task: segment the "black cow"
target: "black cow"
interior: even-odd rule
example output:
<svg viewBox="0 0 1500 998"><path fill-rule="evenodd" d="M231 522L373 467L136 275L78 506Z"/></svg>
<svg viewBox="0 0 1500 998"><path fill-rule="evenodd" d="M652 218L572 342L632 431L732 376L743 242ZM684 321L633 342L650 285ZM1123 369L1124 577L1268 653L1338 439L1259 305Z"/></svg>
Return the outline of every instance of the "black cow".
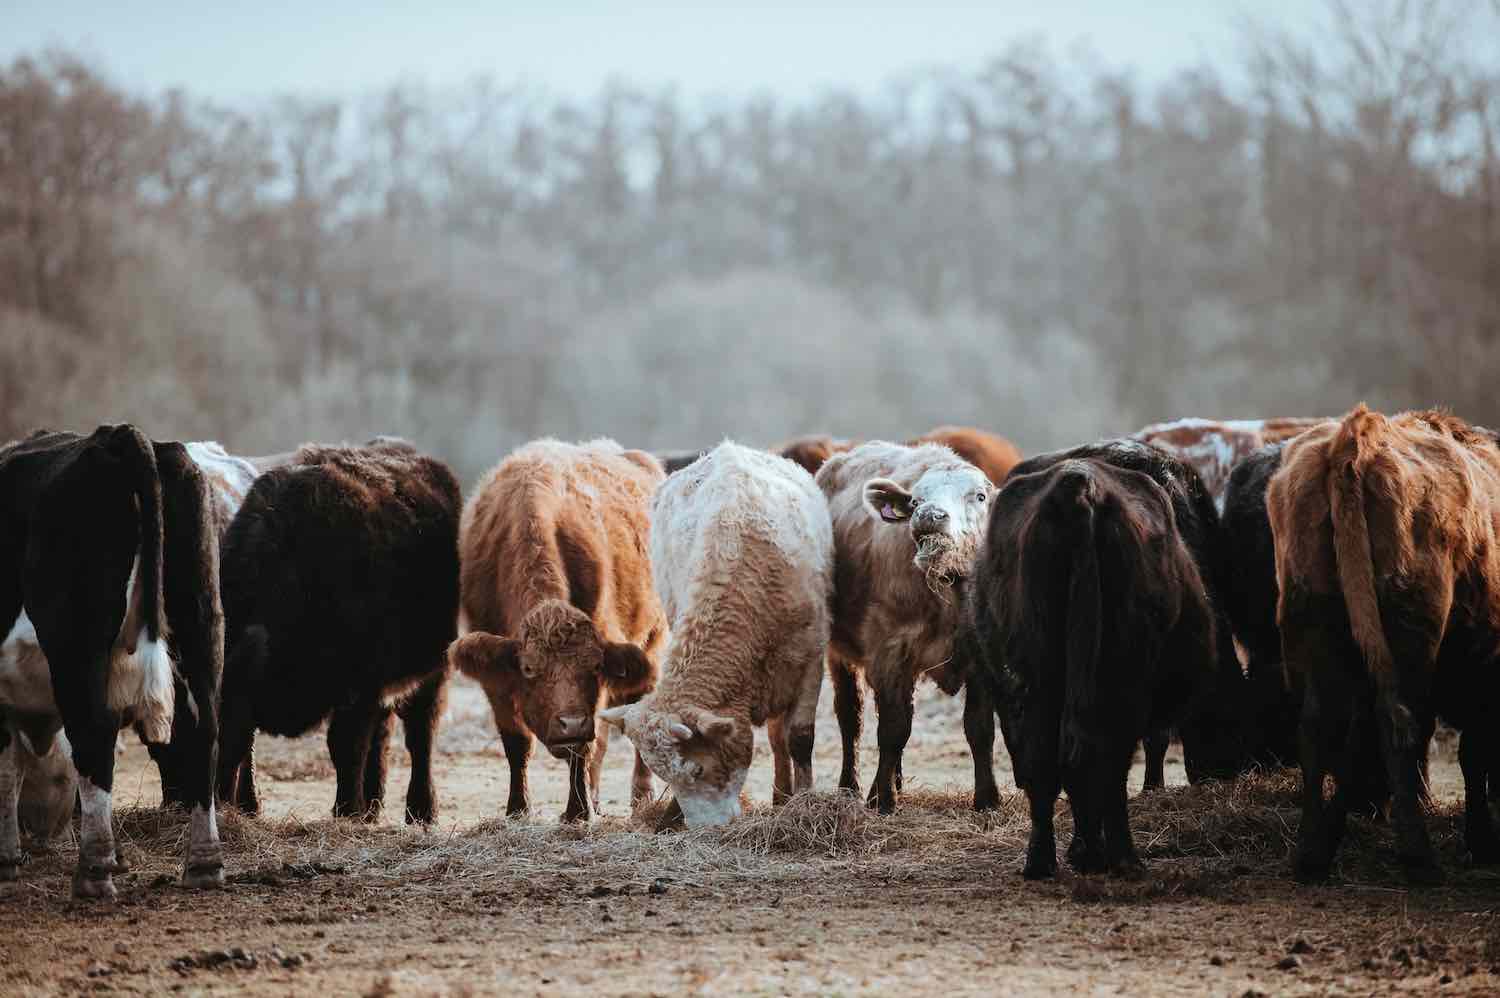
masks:
<svg viewBox="0 0 1500 998"><path fill-rule="evenodd" d="M222 568L228 655L224 674L219 793L251 814L258 810L251 759L255 729L286 736L302 735L328 717L327 745L338 776L334 815L375 818L384 798L386 745L395 712L401 716L413 768L406 803L406 820L428 824L436 816L431 774L432 741L447 689L446 648L455 639L459 584L458 531L461 501L458 484L448 468L402 441L382 438L364 446L303 446L289 464L259 476L225 536Z"/></svg>
<svg viewBox="0 0 1500 998"><path fill-rule="evenodd" d="M72 892L79 897L113 897L112 873L120 871L112 830L112 789L116 736L122 726L135 722L148 742L173 737L174 705L183 717L175 733L192 763L181 776L182 800L193 809L183 883L194 888L222 885L222 852L215 823L213 751L217 734L216 695L223 662L223 622L218 581L218 552L208 485L181 443L153 443L131 425L103 426L90 435L43 431L0 449L0 631L9 635L19 619L32 629L39 655L24 659L45 669L6 676L0 712L0 752L7 748L11 729L24 733L32 746L50 746L60 724L71 743L82 811L79 856ZM0 880L16 876L12 813L0 826Z"/></svg>
<svg viewBox="0 0 1500 998"><path fill-rule="evenodd" d="M1268 482L1280 467L1284 443L1264 446L1234 465L1226 489L1222 525L1230 566L1224 585L1224 606L1236 636L1248 654L1247 734L1251 760L1265 767L1296 764L1298 704L1287 685L1281 652L1281 637L1276 618L1279 594L1275 573L1274 542L1265 503Z"/></svg>
<svg viewBox="0 0 1500 998"><path fill-rule="evenodd" d="M1126 783L1136 744L1146 733L1174 723L1196 690L1212 681L1216 669L1215 614L1196 560L1174 513L1174 491L1182 492L1181 481L1112 464L1107 453L1065 458L1012 474L993 504L984 548L965 592L965 612L957 645L971 676L990 686L1018 785L1028 793L1032 826L1024 874L1029 880L1054 875L1057 865L1052 813L1061 788L1067 790L1076 828L1067 859L1079 872L1136 872L1140 867L1127 822Z"/></svg>
<svg viewBox="0 0 1500 998"><path fill-rule="evenodd" d="M1125 438L1100 442L1036 456L1016 464L1007 479L1035 473L1067 460L1096 460L1117 468L1144 473L1165 490L1171 502L1178 531L1197 566L1215 616L1215 674L1212 682L1200 686L1178 725L1183 741L1184 763L1190 783L1212 778L1225 779L1236 777L1245 763L1243 705L1244 679L1233 645L1233 631L1224 612L1222 595L1229 569L1219 515L1211 496L1197 471L1174 455L1152 445ZM1149 732L1145 739L1145 789L1158 789L1164 785L1164 759L1170 732L1163 730Z"/></svg>

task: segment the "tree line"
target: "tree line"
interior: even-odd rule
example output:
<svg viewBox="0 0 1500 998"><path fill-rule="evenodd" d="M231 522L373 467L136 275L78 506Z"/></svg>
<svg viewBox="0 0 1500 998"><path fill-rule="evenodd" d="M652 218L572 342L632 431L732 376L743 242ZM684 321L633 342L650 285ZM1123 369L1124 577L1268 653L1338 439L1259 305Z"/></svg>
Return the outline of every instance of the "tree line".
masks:
<svg viewBox="0 0 1500 998"><path fill-rule="evenodd" d="M810 101L705 101L613 82L587 100L484 79L448 89L401 84L357 100L280 97L234 109L181 93L134 95L65 51L22 57L0 70L0 439L41 424L74 426L131 418L159 437L217 437L239 451L282 449L299 441L403 433L447 457L470 477L526 437L609 435L645 447L696 447L727 435L762 443L800 432L906 436L943 421L981 424L1034 450L1178 416L1323 415L1363 398L1386 408L1444 403L1475 421L1496 421L1500 322L1500 68L1454 55L1477 15L1464 3L1332 6L1334 31L1311 40L1257 30L1233 75L1191 66L1158 86L1035 40L1013 41L978 71L933 70L900 77L877 94L831 93Z"/></svg>

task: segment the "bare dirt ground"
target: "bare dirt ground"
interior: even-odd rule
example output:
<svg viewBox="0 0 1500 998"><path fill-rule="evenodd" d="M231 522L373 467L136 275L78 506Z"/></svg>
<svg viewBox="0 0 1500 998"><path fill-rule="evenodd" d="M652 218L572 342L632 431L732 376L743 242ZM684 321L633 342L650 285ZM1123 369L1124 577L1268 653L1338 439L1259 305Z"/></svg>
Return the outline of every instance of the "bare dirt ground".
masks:
<svg viewBox="0 0 1500 998"><path fill-rule="evenodd" d="M375 826L331 819L332 774L322 736L257 741L265 815L254 821L223 815L230 883L223 893L188 893L173 885L187 830L182 816L160 813L155 770L134 740L118 762L116 808L122 850L133 871L118 878L118 903L75 903L67 896L75 852L71 841L34 853L18 884L0 885L0 994L218 992L265 994L677 994L693 992L775 994L1485 994L1500 993L1500 874L1464 867L1451 743L1436 750L1434 835L1451 878L1442 889L1407 891L1392 866L1389 829L1356 819L1332 885L1300 887L1287 876L1287 848L1296 826L1296 779L1285 775L1243 780L1231 787L1187 788L1175 749L1165 791L1132 799L1132 824L1151 875L1137 884L1064 872L1054 884L1027 884L1018 876L1027 825L1023 798L1011 791L998 814L978 817L967 809L971 771L958 702L925 690L906 764L907 794L898 815L880 819L849 798L822 791L771 812L769 757L759 752L750 788L756 809L730 830L655 835L629 815L627 744L617 740L606 767L605 817L586 828L561 828L565 766L542 753L532 763L533 820L502 819L508 773L478 688L459 679L441 735L437 778L443 817L428 833L403 827L397 805ZM838 770L837 737L826 690L815 766L821 788L830 786ZM401 801L408 773L399 738L394 739L388 800ZM864 770L873 774L874 738L866 731Z"/></svg>

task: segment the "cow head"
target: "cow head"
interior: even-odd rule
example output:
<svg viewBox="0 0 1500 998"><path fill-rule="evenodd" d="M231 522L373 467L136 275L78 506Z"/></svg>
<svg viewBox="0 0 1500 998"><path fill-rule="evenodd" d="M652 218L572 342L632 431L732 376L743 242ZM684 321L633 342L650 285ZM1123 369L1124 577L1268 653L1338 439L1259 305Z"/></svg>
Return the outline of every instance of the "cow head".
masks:
<svg viewBox="0 0 1500 998"><path fill-rule="evenodd" d="M659 709L650 695L638 703L605 709L599 717L624 731L652 771L670 785L689 828L726 824L741 815L740 794L747 776L753 749L753 732L747 720L739 720L690 706L671 711Z"/></svg>
<svg viewBox="0 0 1500 998"><path fill-rule="evenodd" d="M649 688L654 682L656 667L641 649L634 644L603 641L588 615L562 600L544 600L523 617L516 639L479 632L469 633L452 644L449 658L461 671L479 681L492 697L515 697L527 726L555 756L562 757L591 743L595 737L594 718L607 693L623 697Z"/></svg>
<svg viewBox="0 0 1500 998"><path fill-rule="evenodd" d="M909 490L887 477L872 479L865 484L863 496L866 507L872 516L886 524L909 528L915 547L914 564L925 575L930 586L946 586L967 575L979 548L987 518L988 503L996 489L976 466L950 466L927 470Z"/></svg>

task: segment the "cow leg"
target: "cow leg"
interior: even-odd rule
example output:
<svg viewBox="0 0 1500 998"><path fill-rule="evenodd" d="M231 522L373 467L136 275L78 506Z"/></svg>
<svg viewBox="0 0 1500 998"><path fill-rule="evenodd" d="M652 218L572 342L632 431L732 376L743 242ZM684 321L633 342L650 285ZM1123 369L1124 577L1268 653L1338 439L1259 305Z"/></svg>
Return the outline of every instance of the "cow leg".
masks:
<svg viewBox="0 0 1500 998"><path fill-rule="evenodd" d="M382 811L388 765L387 750L395 718L395 711L382 707L376 713L371 728L369 747L366 755L363 778L364 820L375 822Z"/></svg>
<svg viewBox="0 0 1500 998"><path fill-rule="evenodd" d="M1415 884L1435 884L1444 879L1424 821L1424 763L1433 722L1430 709L1429 677L1435 674L1437 649L1442 636L1415 622L1400 628L1386 628L1395 675L1377 683L1375 711L1392 792L1392 817L1396 832L1398 861L1403 865L1408 880ZM1389 599L1397 607L1385 619L1401 619L1399 600ZM1435 585L1430 591L1441 592Z"/></svg>
<svg viewBox="0 0 1500 998"><path fill-rule="evenodd" d="M1298 847L1295 862L1295 874L1302 882L1314 882L1326 879L1333 859L1325 824L1324 779L1328 760L1342 733L1337 730L1332 710L1325 717L1324 696L1315 683L1309 683L1304 693L1299 732L1302 778L1302 813L1298 831Z"/></svg>
<svg viewBox="0 0 1500 998"><path fill-rule="evenodd" d="M253 773L253 748L255 736L254 710L249 695L238 695L226 689L221 704L218 764L217 797L221 803L235 805L245 814L256 815L259 810Z"/></svg>
<svg viewBox="0 0 1500 998"><path fill-rule="evenodd" d="M774 767L773 790L773 805L778 806L785 803L792 793L791 763L784 718L779 715L767 720L767 734L773 756Z"/></svg>
<svg viewBox="0 0 1500 998"><path fill-rule="evenodd" d="M1145 761L1145 769L1144 790L1159 790L1164 788L1164 761L1170 739L1170 728L1158 728L1149 732L1143 741Z"/></svg>
<svg viewBox="0 0 1500 998"><path fill-rule="evenodd" d="M830 651L827 657L828 670L833 689L834 710L839 727L842 746L842 766L838 785L839 789L859 793L859 741L862 733L864 704L857 674L851 665Z"/></svg>
<svg viewBox="0 0 1500 998"><path fill-rule="evenodd" d="M1022 875L1027 880L1047 879L1056 875L1058 870L1054 822L1055 805L1061 789L1055 762L1048 760L1037 767L1043 771L1027 783L1026 790L1030 814L1030 832ZM1072 804L1075 817L1075 842L1079 834L1078 825L1079 808L1076 802Z"/></svg>
<svg viewBox="0 0 1500 998"><path fill-rule="evenodd" d="M568 801L564 812L561 817L562 822L587 822L591 816L589 801L588 770L592 745L577 747L571 750L568 757L569 777L569 786Z"/></svg>
<svg viewBox="0 0 1500 998"><path fill-rule="evenodd" d="M876 705L877 711L877 734L880 757L876 775L871 787L868 802L876 806L880 814L894 813L899 791L897 784L904 749L910 737L914 713L914 683L903 667L902 672L886 671L884 680L877 688Z"/></svg>
<svg viewBox="0 0 1500 998"><path fill-rule="evenodd" d="M448 686L446 669L440 669L426 679L397 709L402 721L411 770L406 799L405 822L430 825L437 816L436 797L432 776L433 749L437 726L446 707Z"/></svg>
<svg viewBox="0 0 1500 998"><path fill-rule="evenodd" d="M1462 733L1459 745L1459 761L1462 769L1465 787L1465 844L1475 864L1486 865L1500 862L1500 841L1496 835L1490 814L1487 787L1494 747L1493 737L1484 723L1470 723Z"/></svg>
<svg viewBox="0 0 1500 998"><path fill-rule="evenodd" d="M994 773L993 756L994 734L994 706L986 684L977 680L966 683L964 710L964 728L974 765L974 783L973 806L976 811L994 810L999 804L999 793Z"/></svg>
<svg viewBox="0 0 1500 998"><path fill-rule="evenodd" d="M0 736L9 735L4 748L0 748L0 882L13 881L18 878L18 869L22 860L20 849L18 811L20 787L19 741L15 731L3 731L4 726L0 723Z"/></svg>
<svg viewBox="0 0 1500 998"><path fill-rule="evenodd" d="M1145 870L1135 850L1128 817L1127 781L1134 751L1134 740L1114 751L1113 755L1104 752L1096 760L1092 770L1096 780L1093 790L1094 803L1099 812L1103 844L1104 868L1110 873L1132 879L1140 877Z"/></svg>
<svg viewBox="0 0 1500 998"><path fill-rule="evenodd" d="M337 788L333 812L334 817L366 818L366 802L364 798L364 785L366 766L374 726L380 711L378 705L365 703L339 708L332 713L328 726L327 741L331 759L336 771Z"/></svg>
<svg viewBox="0 0 1500 998"><path fill-rule="evenodd" d="M651 772L640 753L636 750L634 757L631 790L631 802L632 808L654 797L654 788Z"/></svg>
<svg viewBox="0 0 1500 998"><path fill-rule="evenodd" d="M126 869L118 860L112 828L112 790L116 726L105 725L78 732L67 732L74 749L74 760L79 773L79 797L81 804L79 859L72 886L73 896L79 898L113 898L117 895L111 876Z"/></svg>
<svg viewBox="0 0 1500 998"><path fill-rule="evenodd" d="M612 726L608 724L596 725L597 730L596 737L589 755L586 775L588 796L594 814L602 816L600 785L603 764L607 754Z"/></svg>
<svg viewBox="0 0 1500 998"><path fill-rule="evenodd" d="M524 816L529 813L529 796L527 780L527 768L533 745L532 737L528 734L520 734L502 731L500 737L510 769L510 787L506 813L508 817Z"/></svg>
<svg viewBox="0 0 1500 998"><path fill-rule="evenodd" d="M822 686L824 641L816 641L817 650L806 659L802 671L801 685L796 699L782 721L786 730L786 743L792 770L791 792L795 794L813 789L812 757L814 748L817 705Z"/></svg>
<svg viewBox="0 0 1500 998"><path fill-rule="evenodd" d="M1066 854L1066 861L1076 872L1086 874L1103 872L1107 867L1104 845L1103 808L1107 801L1094 777L1099 764L1096 758L1097 749L1081 747L1079 758L1062 764L1061 785L1067 793L1074 826L1073 836Z"/></svg>

